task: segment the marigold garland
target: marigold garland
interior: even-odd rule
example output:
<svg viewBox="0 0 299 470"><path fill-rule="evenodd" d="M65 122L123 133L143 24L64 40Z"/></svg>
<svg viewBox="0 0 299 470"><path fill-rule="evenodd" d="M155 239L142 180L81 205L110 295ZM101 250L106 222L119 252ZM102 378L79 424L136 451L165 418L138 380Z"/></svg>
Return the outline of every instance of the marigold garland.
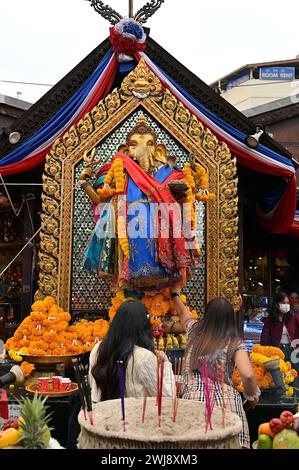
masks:
<svg viewBox="0 0 299 470"><path fill-rule="evenodd" d="M183 171L185 178L185 179L187 186L186 197L185 202L189 204L191 208L189 220L191 220L191 230L195 230L196 226L195 200L194 196L195 186L195 182L191 169L190 164L186 164L184 167Z"/></svg>
<svg viewBox="0 0 299 470"><path fill-rule="evenodd" d="M113 162L105 177L104 182L104 187L97 190L97 193L105 200L110 198L114 196L115 194L120 195L124 194L125 186L125 176L123 160L120 158L116 158ZM117 233L119 244L125 257L129 258L130 253L130 249L129 242L127 235L127 226L126 216L118 214L117 225ZM110 188L110 185L114 182L115 188Z"/></svg>
<svg viewBox="0 0 299 470"><path fill-rule="evenodd" d="M200 188L200 192L196 193L193 198L199 201L207 201L216 198L216 195L208 192L208 177L206 172L204 168L199 164L195 163L192 168L190 162L184 166L184 173L187 183L194 194L197 183Z"/></svg>
<svg viewBox="0 0 299 470"><path fill-rule="evenodd" d="M35 368L36 367L32 364L26 361L23 361L20 366L23 372L25 378L28 377Z"/></svg>
<svg viewBox="0 0 299 470"><path fill-rule="evenodd" d="M282 350L279 348L271 346L263 346L259 344L254 344L252 350L254 353L258 353L268 357L269 358L273 358L273 356L277 356L281 359L284 360L285 356Z"/></svg>
<svg viewBox="0 0 299 470"><path fill-rule="evenodd" d="M174 306L171 297L171 293L170 289L163 289L159 294L153 295L145 295L140 301L146 306L149 316L149 320L152 327L152 332L155 337L161 337L164 333L164 325L163 323L165 316L175 314ZM115 297L112 300L112 304L109 310L109 315L110 321L112 321L119 306L124 302L130 300L137 300L129 297L125 297L124 290L116 293ZM162 342L165 347L179 347L176 345L185 346L183 336L179 340L175 339L170 340L169 337L165 343L161 340L159 344L162 349ZM196 310L191 310L192 318L197 319L198 317ZM187 305L187 300L185 295L181 294L180 297L183 302Z"/></svg>
<svg viewBox="0 0 299 470"><path fill-rule="evenodd" d="M32 311L30 315L26 317L15 332L13 337L6 342L5 347L12 359L18 362L22 362L22 354L45 355L60 355L77 354L90 351L96 342L104 338L109 328L108 322L104 320L96 320L94 323L86 320L81 320L75 324L70 326L71 315L56 304L53 298L47 297L42 301L37 301L32 306Z"/></svg>
<svg viewBox="0 0 299 470"><path fill-rule="evenodd" d="M282 378L286 386L286 395L292 396L294 392L293 388L288 385L293 382L297 376L296 370L292 368L290 361L285 362L284 360L285 354L278 348L270 346L262 346L258 344L254 345L250 356L254 373L256 377L258 385L262 391L264 389L274 388L274 382L271 374L264 364L269 361L275 359L279 359L279 366ZM236 368L234 371L233 378L234 383L238 391L243 392L244 390L239 372Z"/></svg>

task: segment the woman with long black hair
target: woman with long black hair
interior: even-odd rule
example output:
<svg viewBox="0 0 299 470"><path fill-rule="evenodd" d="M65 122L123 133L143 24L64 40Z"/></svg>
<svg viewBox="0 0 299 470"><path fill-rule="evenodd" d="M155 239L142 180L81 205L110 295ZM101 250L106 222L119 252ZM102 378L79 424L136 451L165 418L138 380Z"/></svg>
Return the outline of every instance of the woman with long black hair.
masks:
<svg viewBox="0 0 299 470"><path fill-rule="evenodd" d="M234 386L232 378L235 366L238 369L244 389L244 395L249 407L254 407L259 399L260 393L246 348L238 333L233 309L229 301L223 298L215 298L208 303L202 320L193 320L191 313L181 300L178 289L174 289L172 295L174 305L179 316L181 324L185 324L187 333L187 344L185 354L185 364L183 378L184 386L182 398L206 402L207 385L215 398L216 406L228 405L242 420L242 430L239 437L241 447L250 447L250 441L248 425L245 412L243 408L241 395Z"/></svg>
<svg viewBox="0 0 299 470"><path fill-rule="evenodd" d="M137 301L125 301L118 309L105 338L102 342L95 345L90 355L89 381L90 381L93 402L120 398L118 375L118 361L123 361L125 369L125 391L126 397L143 397L146 388L149 396L156 396L157 388L157 361L164 363L163 396L172 396L175 391L175 382L171 364L163 351L154 351L154 344L147 312L145 305Z"/></svg>

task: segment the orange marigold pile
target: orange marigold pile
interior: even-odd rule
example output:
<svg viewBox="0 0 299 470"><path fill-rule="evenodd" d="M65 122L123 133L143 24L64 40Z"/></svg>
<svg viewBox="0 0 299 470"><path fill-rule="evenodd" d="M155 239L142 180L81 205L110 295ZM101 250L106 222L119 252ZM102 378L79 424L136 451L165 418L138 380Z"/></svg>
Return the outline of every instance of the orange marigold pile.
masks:
<svg viewBox="0 0 299 470"><path fill-rule="evenodd" d="M35 368L36 367L32 364L26 361L23 361L20 366L23 372L25 378L28 377Z"/></svg>
<svg viewBox="0 0 299 470"><path fill-rule="evenodd" d="M82 320L75 324L70 326L69 322L71 318L70 314L57 305L52 297L46 297L44 300L35 302L32 306L32 311L30 315L24 319L16 331L13 337L8 340L4 346L12 358L17 351L21 356L26 354L43 356L46 355L61 355L78 354L84 352L90 351L96 342L104 338L108 330L109 326L108 322L104 320L98 320L94 322L90 322Z"/></svg>
<svg viewBox="0 0 299 470"><path fill-rule="evenodd" d="M170 289L162 289L160 293L155 295L145 295L140 301L146 306L149 316L150 322L153 327L160 327L162 324L162 319L168 315L175 314L172 298L171 300L171 293ZM117 310L122 303L129 300L136 300L135 298L125 297L124 290L116 293L115 297L112 300L112 305L109 310L109 317L111 321L113 319ZM187 300L185 295L181 294L180 296L183 303L187 304ZM196 310L192 310L192 318L196 319L198 316Z"/></svg>
<svg viewBox="0 0 299 470"><path fill-rule="evenodd" d="M279 366L282 378L286 386L286 395L293 395L293 388L288 385L294 381L297 376L296 370L291 368L293 367L289 361L285 362L284 360L285 356L282 350L276 347L268 346L262 346L258 344L255 344L250 355L252 365L257 381L258 385L261 390L265 389L274 388L275 385L271 374L264 364L268 361L279 358L280 362ZM236 368L233 375L233 380L236 387L239 392L243 392L244 389L239 372Z"/></svg>

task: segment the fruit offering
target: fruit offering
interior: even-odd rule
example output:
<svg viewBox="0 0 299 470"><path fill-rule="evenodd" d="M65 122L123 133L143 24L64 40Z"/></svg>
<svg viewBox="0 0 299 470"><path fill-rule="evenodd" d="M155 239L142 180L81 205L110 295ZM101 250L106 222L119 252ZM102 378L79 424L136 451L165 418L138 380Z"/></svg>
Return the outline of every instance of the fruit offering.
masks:
<svg viewBox="0 0 299 470"><path fill-rule="evenodd" d="M17 419L10 418L5 421L0 432L0 449L16 446L28 449L44 449L48 448L51 436L50 432L51 428L47 427L50 419L46 412L45 402L46 398L41 398L35 395L33 399L23 398L21 402L21 406L20 417Z"/></svg>
<svg viewBox="0 0 299 470"><path fill-rule="evenodd" d="M299 413L293 414L289 411L283 411L279 418L272 418L269 423L264 423L259 426L257 446L258 449L299 449Z"/></svg>

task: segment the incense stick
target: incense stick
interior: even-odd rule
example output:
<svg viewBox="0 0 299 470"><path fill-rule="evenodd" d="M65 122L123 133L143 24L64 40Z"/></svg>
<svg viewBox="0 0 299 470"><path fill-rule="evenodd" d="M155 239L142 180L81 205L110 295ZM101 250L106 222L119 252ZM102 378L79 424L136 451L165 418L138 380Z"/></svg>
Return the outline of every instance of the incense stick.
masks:
<svg viewBox="0 0 299 470"><path fill-rule="evenodd" d="M88 386L84 368L82 364L79 364L79 365L78 369L81 377L82 383L83 392L85 397L86 403L87 413L89 417L90 423L92 426L93 424L93 420L92 405L89 386Z"/></svg>
<svg viewBox="0 0 299 470"><path fill-rule="evenodd" d="M178 394L178 385L176 382L175 387L176 388L175 393L174 403L173 412L173 422L177 421L176 420L177 413L179 401Z"/></svg>
<svg viewBox="0 0 299 470"><path fill-rule="evenodd" d="M223 396L222 403L222 426L225 427L225 399L224 382L224 363L222 363L221 372L221 377L222 395Z"/></svg>
<svg viewBox="0 0 299 470"><path fill-rule="evenodd" d="M124 369L124 365L123 361L117 361L118 365L118 373L119 383L120 393L121 403L122 415L123 429L124 433L126 431L125 424L125 403L124 399L125 391L125 380Z"/></svg>
<svg viewBox="0 0 299 470"><path fill-rule="evenodd" d="M76 378L78 384L80 401L81 401L81 405L83 410L85 420L87 420L86 407L86 406L82 384L78 368L79 368L77 359L72 359L74 369Z"/></svg>
<svg viewBox="0 0 299 470"><path fill-rule="evenodd" d="M182 358L180 357L178 361L178 375L181 375L182 371Z"/></svg>
<svg viewBox="0 0 299 470"><path fill-rule="evenodd" d="M157 357L157 375L156 380L157 384L156 389L156 405L158 406L159 389L159 379L160 375L159 371L160 369L160 365L158 355Z"/></svg>
<svg viewBox="0 0 299 470"><path fill-rule="evenodd" d="M146 387L144 390L143 410L142 411L142 418L141 422L144 423L145 417L146 405L147 403L148 391Z"/></svg>
<svg viewBox="0 0 299 470"><path fill-rule="evenodd" d="M161 423L162 405L163 385L164 371L164 360L161 364L160 369L159 387L158 404L158 427L161 427Z"/></svg>

